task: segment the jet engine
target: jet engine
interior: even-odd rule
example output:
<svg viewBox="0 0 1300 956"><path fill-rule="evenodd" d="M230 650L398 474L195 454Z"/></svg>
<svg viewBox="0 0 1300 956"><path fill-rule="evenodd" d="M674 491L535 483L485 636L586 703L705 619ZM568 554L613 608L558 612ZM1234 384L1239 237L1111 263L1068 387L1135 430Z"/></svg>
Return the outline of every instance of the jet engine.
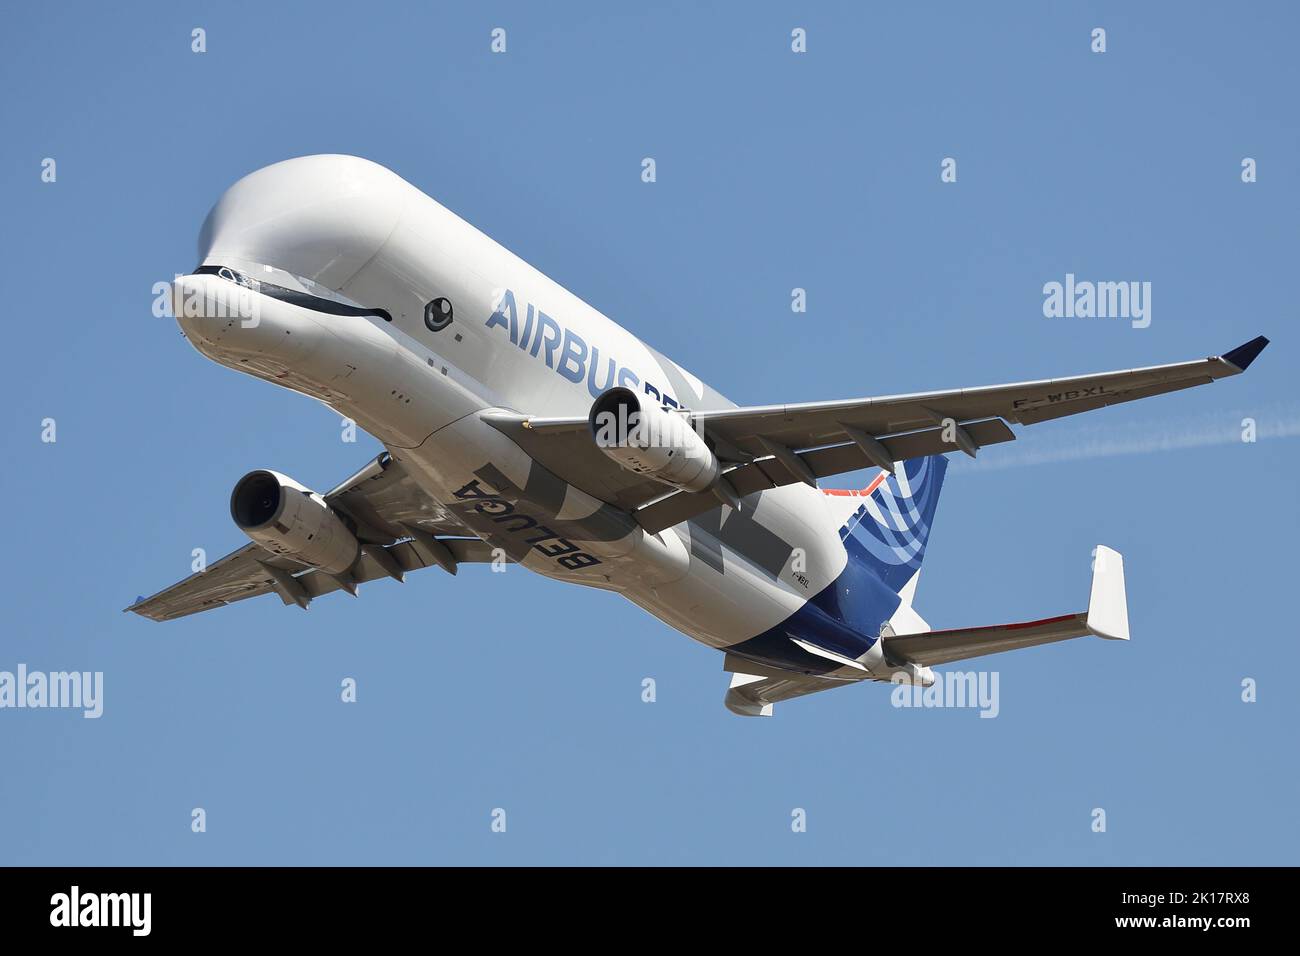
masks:
<svg viewBox="0 0 1300 956"><path fill-rule="evenodd" d="M683 413L670 411L627 388L615 387L605 392L593 403L589 416L589 425L598 448L622 467L637 474L647 476L687 491L704 491L713 486L721 468L717 458Z"/></svg>
<svg viewBox="0 0 1300 956"><path fill-rule="evenodd" d="M274 554L285 556L332 574L341 574L350 569L360 553L360 542L320 495L284 475L269 470L255 470L241 478L232 492L230 507L234 523L252 540Z"/></svg>

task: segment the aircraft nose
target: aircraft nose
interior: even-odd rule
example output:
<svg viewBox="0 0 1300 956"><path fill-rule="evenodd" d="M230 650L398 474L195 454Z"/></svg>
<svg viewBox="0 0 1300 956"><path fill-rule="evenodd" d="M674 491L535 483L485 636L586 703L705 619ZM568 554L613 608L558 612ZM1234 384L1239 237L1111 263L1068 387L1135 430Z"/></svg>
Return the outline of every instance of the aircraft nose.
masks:
<svg viewBox="0 0 1300 956"><path fill-rule="evenodd" d="M223 364L237 366L251 362L288 368L303 360L319 343L320 327L309 310L282 303L259 292L240 274L234 272L235 279L227 278L222 274L195 274L178 277L172 284L172 302L175 318L190 343L204 355Z"/></svg>
<svg viewBox="0 0 1300 956"><path fill-rule="evenodd" d="M214 347L229 339L233 328L246 330L256 328L260 321L260 303L253 290L215 276L205 275L185 275L177 278L171 285L171 294L173 315L187 337L196 347L205 346Z"/></svg>

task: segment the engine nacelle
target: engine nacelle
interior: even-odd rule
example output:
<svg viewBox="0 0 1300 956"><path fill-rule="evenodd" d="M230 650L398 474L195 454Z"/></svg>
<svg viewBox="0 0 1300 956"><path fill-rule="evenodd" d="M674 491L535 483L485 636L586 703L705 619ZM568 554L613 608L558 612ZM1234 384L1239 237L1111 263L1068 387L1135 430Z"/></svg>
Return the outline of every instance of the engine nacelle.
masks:
<svg viewBox="0 0 1300 956"><path fill-rule="evenodd" d="M593 403L589 416L590 427L598 448L625 469L688 491L702 491L712 487L720 471L718 459L683 414L671 412L630 389L616 386L605 392Z"/></svg>
<svg viewBox="0 0 1300 956"><path fill-rule="evenodd" d="M232 492L230 505L233 521L253 541L275 554L291 558L332 574L340 574L350 569L360 554L360 543L354 534L328 506L321 496L284 475L266 470L256 470L242 477Z"/></svg>

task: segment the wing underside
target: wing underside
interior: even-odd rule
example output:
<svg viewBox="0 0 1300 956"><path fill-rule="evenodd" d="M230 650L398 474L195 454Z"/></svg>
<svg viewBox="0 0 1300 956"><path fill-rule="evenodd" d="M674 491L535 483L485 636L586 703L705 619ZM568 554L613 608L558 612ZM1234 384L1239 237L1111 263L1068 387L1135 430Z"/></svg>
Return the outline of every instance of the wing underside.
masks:
<svg viewBox="0 0 1300 956"><path fill-rule="evenodd" d="M125 609L152 620L168 621L268 593L277 593L284 603L306 607L313 599L340 589L354 592L359 585L385 577L402 580L407 573L436 565L454 574L458 563L490 562L494 558L490 545L473 536L444 508L426 495L385 452L323 496L332 508L351 519L363 550L347 576L335 576L266 550L252 542L208 565L205 569Z"/></svg>

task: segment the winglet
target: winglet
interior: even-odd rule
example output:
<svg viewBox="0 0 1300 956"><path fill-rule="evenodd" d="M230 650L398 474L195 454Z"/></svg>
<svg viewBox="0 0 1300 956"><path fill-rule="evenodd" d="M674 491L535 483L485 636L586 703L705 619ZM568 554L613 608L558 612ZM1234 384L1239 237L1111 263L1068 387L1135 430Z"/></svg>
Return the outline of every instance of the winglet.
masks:
<svg viewBox="0 0 1300 956"><path fill-rule="evenodd" d="M1130 639L1123 562L1122 555L1110 548L1099 544L1093 551L1093 575L1090 597L1085 625L1092 634L1107 639L1126 641Z"/></svg>
<svg viewBox="0 0 1300 956"><path fill-rule="evenodd" d="M1224 354L1221 358L1241 371L1245 371L1269 343L1269 339L1263 336L1259 336L1254 339Z"/></svg>

